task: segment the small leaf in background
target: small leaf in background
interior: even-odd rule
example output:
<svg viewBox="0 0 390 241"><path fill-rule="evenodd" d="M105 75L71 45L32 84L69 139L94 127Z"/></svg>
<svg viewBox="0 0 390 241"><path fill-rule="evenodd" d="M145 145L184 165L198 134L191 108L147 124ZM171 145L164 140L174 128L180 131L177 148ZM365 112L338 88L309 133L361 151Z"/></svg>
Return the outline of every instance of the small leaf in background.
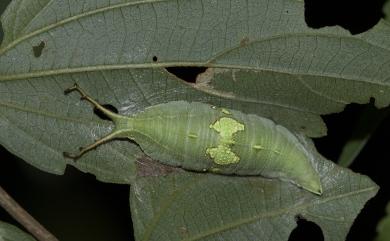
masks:
<svg viewBox="0 0 390 241"><path fill-rule="evenodd" d="M380 221L377 227L378 236L377 237L375 240L376 241L390 241L390 201L387 205L386 210L387 215Z"/></svg>
<svg viewBox="0 0 390 241"><path fill-rule="evenodd" d="M33 237L25 232L14 226L0 221L0 241L36 241Z"/></svg>
<svg viewBox="0 0 390 241"><path fill-rule="evenodd" d="M385 4L384 5L383 10L384 16L385 14L384 18L386 21L390 21L390 1L387 0Z"/></svg>
<svg viewBox="0 0 390 241"><path fill-rule="evenodd" d="M338 166L320 156L314 149L309 140L306 144L306 149L315 155L317 171L320 173L324 191L323 195L319 196L298 188L292 184L274 179L269 179L258 177L247 177L208 175L185 172L175 172L162 177L139 177L131 188L130 202L136 240L141 241L168 240L172 241L179 240L191 241L196 240L208 241L219 240L230 240L251 241L256 240L283 241L287 240L291 232L296 226L296 221L298 217L314 222L320 226L326 241L343 241L356 217L368 199L376 194L378 187L367 177Z"/></svg>
<svg viewBox="0 0 390 241"><path fill-rule="evenodd" d="M372 135L382 122L390 113L390 108L379 110L371 105L369 105L361 112L359 119L355 122L355 127L350 138L344 146L338 160L338 164L344 167L350 166L365 146Z"/></svg>

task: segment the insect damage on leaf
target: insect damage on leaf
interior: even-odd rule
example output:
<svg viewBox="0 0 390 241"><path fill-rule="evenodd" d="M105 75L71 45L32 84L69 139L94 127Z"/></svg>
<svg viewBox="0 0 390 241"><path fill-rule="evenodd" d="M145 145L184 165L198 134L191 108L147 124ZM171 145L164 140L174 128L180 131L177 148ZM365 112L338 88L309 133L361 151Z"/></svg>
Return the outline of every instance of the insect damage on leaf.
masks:
<svg viewBox="0 0 390 241"><path fill-rule="evenodd" d="M213 78L217 75L230 74L234 74L229 70L221 68L208 68L206 71L198 75L196 78L195 84L191 84L192 87L206 93L217 96L225 98L230 98L234 99L236 95L232 92L224 91L220 89L216 89L212 82Z"/></svg>
<svg viewBox="0 0 390 241"><path fill-rule="evenodd" d="M231 118L223 117L213 124L209 126L220 134L219 143L217 147L207 148L206 153L209 154L216 164L225 165L239 162L240 158L231 150L231 145L235 144L233 136L236 132L244 130L244 125Z"/></svg>
<svg viewBox="0 0 390 241"><path fill-rule="evenodd" d="M222 113L223 113L227 115L230 115L232 113L230 111L224 108L221 109Z"/></svg>
<svg viewBox="0 0 390 241"><path fill-rule="evenodd" d="M44 43L46 42L42 41L37 45L32 47L34 56L37 58L39 58L42 54L43 49L44 49L46 44Z"/></svg>

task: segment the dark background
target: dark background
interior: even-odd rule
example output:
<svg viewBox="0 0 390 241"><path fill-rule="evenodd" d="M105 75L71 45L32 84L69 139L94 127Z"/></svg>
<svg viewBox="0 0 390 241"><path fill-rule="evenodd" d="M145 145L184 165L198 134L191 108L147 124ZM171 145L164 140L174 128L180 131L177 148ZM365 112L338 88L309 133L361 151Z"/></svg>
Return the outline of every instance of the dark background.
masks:
<svg viewBox="0 0 390 241"><path fill-rule="evenodd" d="M132 226L129 208L128 197L129 187L125 185L106 184L96 181L94 176L82 173L74 168L68 167L64 176L51 175L38 170L16 157L0 146L0 185L5 189L31 214L56 236L62 241L111 241L132 240ZM374 240L377 221L384 216L385 205L390 198L388 181L386 177L388 171L385 166L389 160L390 153L388 148L383 148L383 143L388 143L390 136L390 127L384 123L389 123L390 118L386 118L381 124L367 145L351 167L355 171L370 176L381 188L377 196L368 203L356 220L348 236L348 241L359 240ZM310 27L317 28L328 26L339 25L347 29L353 34L364 32L377 23L382 15L382 7L385 0L348 1L344 0L305 0L305 12L306 22ZM329 129L327 137L315 140L318 149L325 157L336 161L343 146L353 131L356 120L365 107L361 105L351 104L341 113L324 116ZM298 219L298 226L291 235L290 240L323 240L321 229L313 223ZM187 81L192 81L195 75L205 69L187 68L174 68L170 70ZM5 211L0 208L0 219L19 226ZM10 0L0 0L0 13L3 12Z"/></svg>

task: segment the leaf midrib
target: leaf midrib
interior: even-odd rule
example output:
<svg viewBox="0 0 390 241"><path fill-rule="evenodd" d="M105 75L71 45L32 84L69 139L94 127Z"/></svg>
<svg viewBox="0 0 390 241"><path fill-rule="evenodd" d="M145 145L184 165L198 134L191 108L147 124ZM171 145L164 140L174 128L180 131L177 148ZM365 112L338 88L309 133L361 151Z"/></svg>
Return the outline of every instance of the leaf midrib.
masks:
<svg viewBox="0 0 390 241"><path fill-rule="evenodd" d="M48 76L56 74L68 74L88 72L108 70L117 70L133 68L135 69L156 68L165 68L174 66L177 67L202 67L206 66L202 63L178 62L174 62L172 63L158 63L134 64L112 65L107 65L84 67L68 69L34 72L23 74L13 75L8 77L0 76L0 83L3 81L9 81L22 79L39 77ZM274 103L249 100L245 98L235 98L240 101L276 106L295 111L314 114L319 114L312 111L297 109L292 106L288 106L280 104ZM218 68L235 69L246 70L259 71L263 71L276 72L271 69L264 69L262 70L251 67L237 66L233 65L215 64L211 64L205 67ZM390 87L390 83L380 82L381 83L376 82L366 79L360 79L347 78L335 75L330 77L330 75L327 77L342 79L346 81L355 81L378 86L382 87L386 86ZM343 101L333 99L331 100L337 103L345 104ZM298 77L304 74L294 74L286 72L284 74L289 74ZM310 74L306 74L303 76L310 76L317 77L317 75ZM198 90L204 92L208 93L208 92L198 87ZM279 73L283 73L281 70Z"/></svg>
<svg viewBox="0 0 390 241"><path fill-rule="evenodd" d="M317 202L311 202L292 207L291 206L274 211L266 212L259 215L256 215L250 218L243 219L239 219L239 221L231 223L222 227L211 229L207 232L191 237L182 241L194 241L202 239L213 234L235 228L238 226L254 222L259 219L273 217L278 216L282 214L292 213L296 213L309 207L313 205L320 205L324 203L338 199L344 198L366 192L374 191L378 187L374 186L354 191L348 192L343 194L329 197L321 200ZM145 231L142 239L141 240L145 241L149 240L152 233L153 228L158 224L161 218L163 213L172 205L173 201L179 197L181 193L187 190L187 188L195 184L201 180L207 180L204 176L203 178L197 179L181 188L175 190L173 194L163 201L160 210L156 215L151 222L153 224L148 226L149 230Z"/></svg>
<svg viewBox="0 0 390 241"><path fill-rule="evenodd" d="M375 82L368 78L361 77L357 79L353 77L348 78L348 76L340 76L339 74L323 73L293 73L281 70L276 71L271 68L259 68L250 66L246 66L229 64L217 64L201 62L188 62L183 61L179 62L152 63L130 64L97 65L73 68L66 68L49 70L39 71L34 71L27 73L7 75L0 75L0 82L4 82L29 78L35 78L55 75L72 74L99 71L131 69L154 69L158 68L181 67L205 67L210 68L233 69L256 71L260 72L265 71L281 74L288 74L294 76L301 76L324 77L335 78L350 81L354 81L382 86L390 86L390 82Z"/></svg>
<svg viewBox="0 0 390 241"><path fill-rule="evenodd" d="M115 70L128 69L132 66L134 69L157 68L163 68L175 66L176 67L180 66L187 67L201 67L206 66L201 63L175 62L177 63L163 63L135 64L113 65L92 66L68 69L43 71L37 72L33 72L24 74L14 75L9 77L5 77L0 75L0 83L3 81L7 82L8 81L30 78L40 77L54 75L79 73L88 72L108 70ZM320 114L312 111L301 109L296 108L293 106L284 105L279 103L274 103L263 101L247 99L248 98L239 97L241 98L234 98L243 102L260 104L276 106L282 108L299 112L315 114ZM271 69L266 69L260 70L255 68L249 67L229 65L217 64L210 65L205 67L217 68L236 69L244 70L276 72ZM390 87L390 83L380 82L382 83L375 82L368 80L348 78L338 76L334 75L329 77L341 79L348 81L356 81L378 86L382 87L386 86ZM302 76L304 74L294 74L286 72L284 74L289 74L296 77ZM212 95L217 95L208 92L200 88L197 88L198 90ZM344 104L344 102L339 100L331 99L333 101L337 103ZM310 74L306 74L303 76L310 76L317 77L316 75ZM283 73L281 70L279 73ZM301 77L300 79L301 83L302 81ZM219 96L225 98L227 97ZM330 97L325 97L328 99Z"/></svg>
<svg viewBox="0 0 390 241"><path fill-rule="evenodd" d="M262 71L266 71L296 75L296 73L292 73L288 71L279 70L277 71L265 68L258 68L236 65L212 64L215 59L240 47L240 45L236 45L214 56L210 59L206 61L192 62L174 62L158 63L130 64L104 65L99 65L76 68L55 69L55 70L38 71L29 73L10 75L0 75L0 81L16 80L23 78L30 78L46 76L58 74L66 74L74 73L106 70L125 69L152 68L180 66L207 67L212 67L236 69L242 69ZM84 17L119 8L150 3L156 3L169 1L171 0L144 0L142 1L128 2L109 6L78 14L55 23L36 30L22 37L16 39L3 48L0 47L0 56L19 43L25 40L33 37L39 34L54 28L79 19ZM351 36L339 36L335 34L327 33L286 33L255 40L249 43L250 44L288 36L314 36L342 38L347 38L360 41L365 42L375 47L388 51L390 50L385 47L371 42L366 39L358 38ZM339 78L347 80L355 80L357 79L342 77L340 75L327 73L311 74L297 74L301 75L329 77ZM378 84L378 82L374 82L369 79L361 78L356 81L360 81L367 83ZM383 81L382 84L386 84Z"/></svg>
<svg viewBox="0 0 390 241"><path fill-rule="evenodd" d="M211 229L207 232L203 234L198 235L188 239L184 239L183 241L192 241L199 240L208 236L210 236L216 233L232 229L238 226L254 222L259 219L272 217L279 216L283 214L292 213L296 214L299 211L304 210L309 207L316 205L320 205L324 203L338 199L344 198L362 193L376 190L376 187L369 187L361 190L349 192L344 194L331 197L322 200L318 202L312 202L292 207L294 208L288 207L274 211L264 213L260 215L256 215L253 217L239 220L223 227Z"/></svg>

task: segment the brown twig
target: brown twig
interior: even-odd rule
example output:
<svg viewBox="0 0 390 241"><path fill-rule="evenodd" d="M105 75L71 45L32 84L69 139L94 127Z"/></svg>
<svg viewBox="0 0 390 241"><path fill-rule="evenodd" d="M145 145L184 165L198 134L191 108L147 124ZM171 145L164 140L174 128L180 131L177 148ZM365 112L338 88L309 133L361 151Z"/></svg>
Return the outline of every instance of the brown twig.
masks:
<svg viewBox="0 0 390 241"><path fill-rule="evenodd" d="M29 231L34 237L40 241L58 241L58 239L49 232L28 213L0 186L0 204L9 214Z"/></svg>

